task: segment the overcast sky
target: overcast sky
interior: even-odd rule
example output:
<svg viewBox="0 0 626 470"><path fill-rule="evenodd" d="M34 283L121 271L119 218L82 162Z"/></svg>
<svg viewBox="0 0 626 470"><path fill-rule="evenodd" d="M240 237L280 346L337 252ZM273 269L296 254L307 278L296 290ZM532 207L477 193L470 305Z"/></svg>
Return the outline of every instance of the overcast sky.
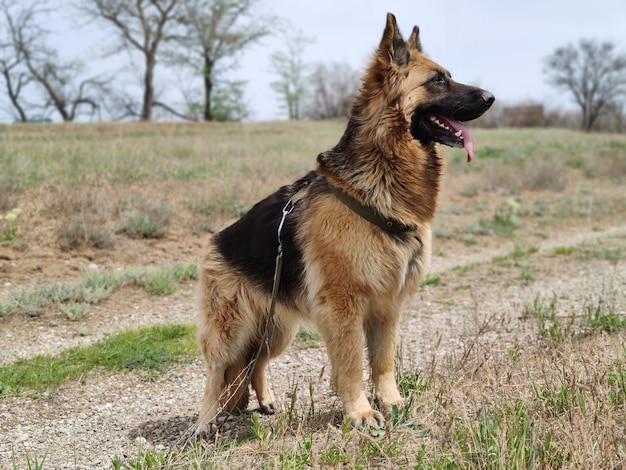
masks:
<svg viewBox="0 0 626 470"><path fill-rule="evenodd" d="M531 100L544 102L549 108L567 104L568 97L545 85L542 69L543 59L558 47L585 38L614 41L622 52L626 52L626 0L427 0L366 1L362 0L324 0L306 1L266 0L262 4L266 10L286 19L315 40L305 51L304 58L311 63L328 60L349 62L360 74L379 42L385 25L386 12L393 12L406 39L414 25L418 24L424 50L434 60L450 70L456 80L478 85L492 92L500 102L509 103ZM265 46L247 54L239 75L250 80L248 93L257 119L282 118L269 84L272 79L267 58L270 52L281 47L277 40L265 40Z"/></svg>
<svg viewBox="0 0 626 470"><path fill-rule="evenodd" d="M259 11L284 19L305 36L315 39L303 50L303 59L309 64L345 61L360 75L380 40L388 10L396 15L400 29L406 38L416 23L420 27L422 43L426 53L434 60L450 70L457 81L478 85L494 93L499 102L508 104L530 100L544 103L550 108L568 105L569 97L547 86L542 73L543 59L558 47L585 38L614 41L621 52L626 52L626 0L394 0L385 1L359 0L259 0ZM247 81L246 97L254 120L268 120L285 118L269 85L275 78L270 67L269 57L272 52L285 49L278 37L267 37L240 57L240 67L235 73L237 78ZM64 58L83 57L110 69L120 66L101 58L102 46L98 39L103 33L102 25L92 24L76 29L64 7L65 17L50 27L60 34L51 39L57 44ZM158 92L164 95L176 87L175 78L165 80L160 76L157 85ZM66 8L70 2L60 2Z"/></svg>

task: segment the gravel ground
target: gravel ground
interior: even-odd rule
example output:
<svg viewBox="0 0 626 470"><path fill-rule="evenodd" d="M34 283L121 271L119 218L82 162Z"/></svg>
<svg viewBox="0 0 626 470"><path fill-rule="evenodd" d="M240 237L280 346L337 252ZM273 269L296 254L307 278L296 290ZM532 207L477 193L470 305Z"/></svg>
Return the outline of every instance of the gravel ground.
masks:
<svg viewBox="0 0 626 470"><path fill-rule="evenodd" d="M47 396L37 398L15 397L0 400L0 469L13 468L12 459L16 458L17 468L26 468L26 459L45 459L45 469L86 469L111 468L112 457L135 457L141 445L167 446L183 441L194 424L204 384L202 360L191 363L175 367L156 379L148 380L134 373L109 374L92 373L78 381L67 383ZM535 341L536 335L533 324L520 318L525 304L539 294L550 299L556 292L565 309L577 309L594 299L610 296L622 313L626 313L626 265L613 266L604 260L558 262L538 255L536 280L528 285L517 283L491 283L468 276L469 288L459 290L450 285L421 291L407 307L400 335L404 367L428 367L434 355L453 355L463 353L469 344L479 342L489 347L506 348ZM46 326L23 318L15 318L2 324L0 362L5 362L42 353L55 353L69 346L94 342L108 333L125 328L169 322L191 323L195 318L192 288L178 296L166 299L140 298L128 303L115 299L99 307L86 327L93 333L83 337L73 325ZM301 401L309 400L309 384L313 384L316 407L337 407L337 400L330 391L327 362L324 347L301 349L293 344L280 359L269 366L270 381L282 410L287 407L295 384ZM434 272L442 272L458 265L487 261L500 252L511 252L508 247L498 251L452 258L435 258ZM541 247L544 252L555 246L566 245L601 237L624 237L626 227L617 227L602 233L590 232L546 242Z"/></svg>

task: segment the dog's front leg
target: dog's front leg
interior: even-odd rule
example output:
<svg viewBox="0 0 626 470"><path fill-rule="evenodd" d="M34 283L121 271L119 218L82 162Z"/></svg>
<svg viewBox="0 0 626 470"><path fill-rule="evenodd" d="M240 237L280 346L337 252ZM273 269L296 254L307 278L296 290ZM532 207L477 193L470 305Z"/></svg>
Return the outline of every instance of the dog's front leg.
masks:
<svg viewBox="0 0 626 470"><path fill-rule="evenodd" d="M399 392L396 384L394 363L397 340L397 330L400 313L399 309L392 309L393 313L380 315L375 314L370 317L366 323L366 333L368 352L375 390L375 396L380 408L389 410L393 405L402 406L404 402Z"/></svg>
<svg viewBox="0 0 626 470"><path fill-rule="evenodd" d="M363 385L363 310L357 301L344 292L340 293L335 291L334 295L328 295L326 299L327 303L318 323L318 327L326 345L332 368L332 385L342 401L345 413L349 418L353 426L359 428L367 426L380 427L384 425L384 418L382 414L372 408L364 392Z"/></svg>

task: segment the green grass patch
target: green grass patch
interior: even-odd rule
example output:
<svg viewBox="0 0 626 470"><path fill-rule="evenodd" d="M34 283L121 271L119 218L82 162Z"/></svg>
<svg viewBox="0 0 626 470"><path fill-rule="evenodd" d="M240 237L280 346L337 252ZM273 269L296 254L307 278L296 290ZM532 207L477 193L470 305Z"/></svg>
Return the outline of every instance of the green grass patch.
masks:
<svg viewBox="0 0 626 470"><path fill-rule="evenodd" d="M558 255L570 255L575 252L575 248L574 247L564 246L559 246L554 249L554 253Z"/></svg>
<svg viewBox="0 0 626 470"><path fill-rule="evenodd" d="M296 335L294 340L294 344L298 347L302 349L319 348L322 342L322 338L318 333L306 330L307 329L300 329Z"/></svg>
<svg viewBox="0 0 626 470"><path fill-rule="evenodd" d="M40 391L57 387L65 381L74 380L99 368L112 372L123 370L137 370L148 373L159 372L174 364L192 360L197 354L197 347L195 341L195 326L173 324L140 329L117 334L90 346L81 346L69 349L56 356L43 355L0 366L0 397L20 394L27 390Z"/></svg>
<svg viewBox="0 0 626 470"><path fill-rule="evenodd" d="M437 286L441 284L441 278L440 276L429 273L428 273L422 281L421 286L421 287L432 286Z"/></svg>

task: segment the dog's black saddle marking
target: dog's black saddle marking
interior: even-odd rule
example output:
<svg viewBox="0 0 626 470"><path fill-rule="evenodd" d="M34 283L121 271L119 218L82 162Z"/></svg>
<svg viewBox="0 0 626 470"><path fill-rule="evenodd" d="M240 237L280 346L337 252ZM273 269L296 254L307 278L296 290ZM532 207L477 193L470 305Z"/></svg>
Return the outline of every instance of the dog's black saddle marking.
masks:
<svg viewBox="0 0 626 470"><path fill-rule="evenodd" d="M218 250L230 266L249 278L265 291L271 294L278 246L278 229L283 209L292 196L304 187L309 185L317 176L316 172L312 172L290 185L285 186L256 204L239 220L215 235L214 242ZM295 238L297 216L293 214L286 217L281 235L284 250L283 269L280 277L279 300L286 301L294 297L294 293L300 288L304 269L301 250Z"/></svg>

